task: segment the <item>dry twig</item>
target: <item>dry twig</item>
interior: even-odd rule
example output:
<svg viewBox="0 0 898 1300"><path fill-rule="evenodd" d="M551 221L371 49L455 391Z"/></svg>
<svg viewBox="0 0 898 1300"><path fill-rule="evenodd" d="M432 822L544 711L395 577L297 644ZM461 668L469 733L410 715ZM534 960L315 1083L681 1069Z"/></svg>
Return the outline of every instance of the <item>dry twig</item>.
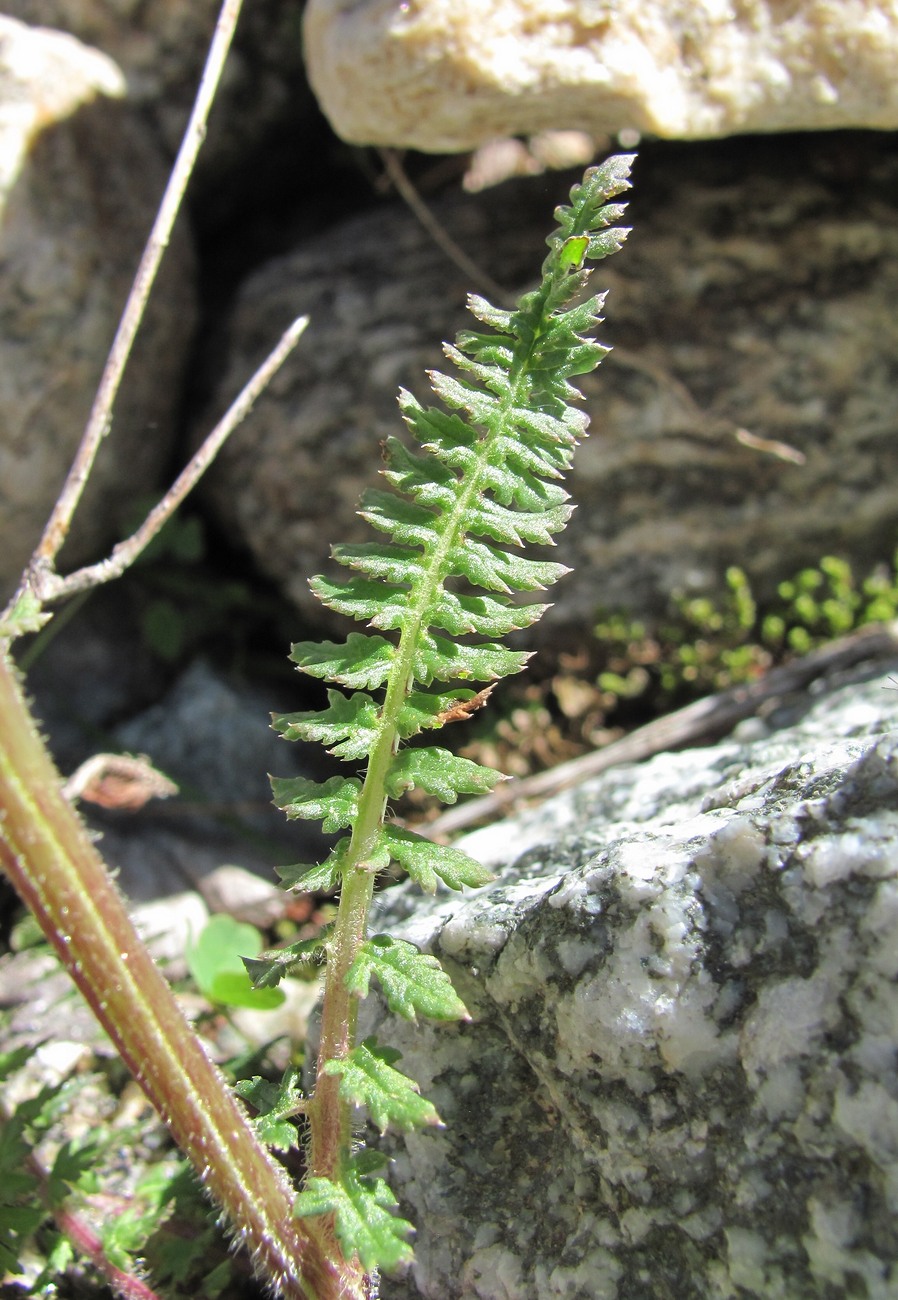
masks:
<svg viewBox="0 0 898 1300"><path fill-rule="evenodd" d="M7 611L9 615L27 590L40 602L65 593L54 583L56 558L66 538L101 443L111 428L113 406L149 295L168 242L190 176L206 132L206 125L240 12L242 0L223 0L195 103L162 200L136 274L135 279L113 341L82 440L60 494L20 586ZM64 592L81 589L71 585Z"/></svg>
<svg viewBox="0 0 898 1300"><path fill-rule="evenodd" d="M129 538L115 545L108 558L63 576L43 568L33 587L41 603L46 603L104 583L120 576L131 565L168 520L198 481L235 427L245 419L253 404L291 353L308 324L309 317L303 316L294 321L209 435L159 503L151 510L142 524Z"/></svg>
<svg viewBox="0 0 898 1300"><path fill-rule="evenodd" d="M860 663L894 657L898 652L898 621L885 625L870 625L839 639L793 662L772 670L762 678L704 698L649 723L605 747L529 777L505 781L490 794L450 809L427 826L416 826L417 832L438 841L463 829L510 813L516 806L538 802L562 790L619 765L642 761L658 753L709 743L729 733L737 723L770 708L784 698L805 689L813 680L855 667Z"/></svg>

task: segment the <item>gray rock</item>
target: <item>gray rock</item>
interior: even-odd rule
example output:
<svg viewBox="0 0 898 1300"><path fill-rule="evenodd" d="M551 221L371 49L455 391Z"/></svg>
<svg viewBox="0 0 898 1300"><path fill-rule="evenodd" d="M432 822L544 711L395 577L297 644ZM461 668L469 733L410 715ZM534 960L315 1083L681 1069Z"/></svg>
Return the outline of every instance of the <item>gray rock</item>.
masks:
<svg viewBox="0 0 898 1300"><path fill-rule="evenodd" d="M202 661L196 661L181 675L164 699L115 729L115 740L120 750L148 755L155 767L180 785L179 797L152 801L138 813L84 809L92 825L103 831L100 848L107 862L120 871L120 882L129 898L142 901L200 886L200 881L223 865L243 867L273 883L275 866L297 861L315 861L326 855L328 841L313 824L289 821L273 805L268 774L320 776L322 760L318 747L283 742L269 727L269 714L278 703L262 690L231 681Z"/></svg>
<svg viewBox="0 0 898 1300"><path fill-rule="evenodd" d="M467 149L496 137L567 127L614 133L625 127L669 138L703 138L740 132L898 125L898 108L893 67L898 45L898 19L892 5L798 3L784 7L773 0L746 0L735 6L711 0L605 0L423 0L386 7L378 0L309 0L305 12L305 37L310 79L337 133L356 143L397 145L435 152Z"/></svg>
<svg viewBox="0 0 898 1300"><path fill-rule="evenodd" d="M0 15L0 136L4 150L0 175L0 597L11 592L42 531L80 439L91 403L167 175L166 163L146 128L122 101L124 78L111 60L67 34L32 28ZM174 235L115 413L112 437L104 444L63 555L63 567L85 562L121 532L138 495L152 491L173 444L175 403L194 319L192 252L183 227Z"/></svg>
<svg viewBox="0 0 898 1300"><path fill-rule="evenodd" d="M887 676L830 689L807 702L805 716L753 744L733 740L611 772L462 844L499 866L498 882L473 896L423 900L404 887L382 896L377 927L411 940L442 958L474 1018L459 1027L406 1024L367 1004L368 1030L403 1052L404 1067L436 1104L447 1128L393 1141L391 1182L417 1225L416 1262L407 1278L383 1280L383 1300L642 1300L649 1296L807 1300L850 1295L888 1300L898 1292L898 693Z"/></svg>
<svg viewBox="0 0 898 1300"><path fill-rule="evenodd" d="M231 864L223 864L205 876L197 883L203 899L212 913L226 913L238 920L263 928L271 926L284 915L284 893L272 880L267 881L241 867Z"/></svg>
<svg viewBox="0 0 898 1300"><path fill-rule="evenodd" d="M595 285L610 287L603 339L620 346L583 385L592 425L569 482L578 510L553 555L575 569L553 592L554 608L528 637L532 643L590 638L598 607L622 608L642 618L663 615L674 590L688 595L721 592L727 566L742 565L760 599L769 599L779 581L831 551L852 558L862 569L891 555L898 524L898 391L891 378L898 337L894 303L898 294L898 164L893 137L831 135L645 148L637 163L628 244L595 272ZM471 321L461 307L469 279L446 260L410 214L392 206L349 221L262 269L247 282L227 327L230 364L221 370L216 414L261 358L267 343L301 310L313 319L297 353L223 451L209 488L219 516L314 623L329 619L307 590L306 578L326 565L329 545L372 535L353 513L361 488L376 482L378 441L401 430L394 399L399 383L428 399L424 369L443 363L438 342ZM494 279L518 292L538 268L553 209L571 179L553 176L434 204L441 223ZM346 622L330 615L329 630Z"/></svg>

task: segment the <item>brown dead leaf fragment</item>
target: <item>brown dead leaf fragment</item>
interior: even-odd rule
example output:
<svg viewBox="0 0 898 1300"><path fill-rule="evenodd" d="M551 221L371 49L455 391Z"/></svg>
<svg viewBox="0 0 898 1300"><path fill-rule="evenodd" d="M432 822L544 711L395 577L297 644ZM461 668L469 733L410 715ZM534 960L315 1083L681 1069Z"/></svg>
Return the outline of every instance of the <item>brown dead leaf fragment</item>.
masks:
<svg viewBox="0 0 898 1300"><path fill-rule="evenodd" d="M166 798L178 793L178 786L155 769L147 757L113 754L97 754L87 760L69 777L64 786L64 795L71 801L78 799L106 808L137 811L153 798Z"/></svg>
<svg viewBox="0 0 898 1300"><path fill-rule="evenodd" d="M490 695L495 688L496 683L492 683L468 700L459 700L450 708L437 714L440 724L464 720L468 718L485 705Z"/></svg>

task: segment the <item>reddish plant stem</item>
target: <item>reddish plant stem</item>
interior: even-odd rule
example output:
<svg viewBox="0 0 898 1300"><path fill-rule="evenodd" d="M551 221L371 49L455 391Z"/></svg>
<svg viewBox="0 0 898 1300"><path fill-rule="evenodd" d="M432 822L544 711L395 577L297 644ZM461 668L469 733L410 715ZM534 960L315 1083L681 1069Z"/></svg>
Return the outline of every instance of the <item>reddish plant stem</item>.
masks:
<svg viewBox="0 0 898 1300"><path fill-rule="evenodd" d="M8 657L0 655L0 863L135 1077L214 1198L221 1205L262 1275L287 1300L361 1300L368 1288L360 1268L326 1252L314 1230L292 1216L292 1192L283 1171L257 1139L247 1117L184 1018L168 986L135 931L122 898L79 819L62 794L60 777L39 735Z"/></svg>
<svg viewBox="0 0 898 1300"><path fill-rule="evenodd" d="M69 1240L79 1253L89 1259L94 1268L106 1278L112 1290L123 1300L161 1300L157 1293L139 1278L116 1267L106 1256L101 1241L89 1226L73 1212L63 1207L54 1212L55 1221L60 1230Z"/></svg>

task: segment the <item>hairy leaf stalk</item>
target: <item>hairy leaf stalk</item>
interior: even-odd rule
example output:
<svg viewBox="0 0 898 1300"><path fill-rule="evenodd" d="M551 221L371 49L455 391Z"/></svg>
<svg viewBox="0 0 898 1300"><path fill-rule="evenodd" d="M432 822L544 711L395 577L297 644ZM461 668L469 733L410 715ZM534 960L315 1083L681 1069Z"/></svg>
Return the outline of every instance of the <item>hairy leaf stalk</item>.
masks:
<svg viewBox="0 0 898 1300"><path fill-rule="evenodd" d="M245 1114L184 1018L168 986L133 927L120 894L80 820L62 794L60 777L37 731L9 658L0 654L0 863L128 1066L213 1197L223 1209L265 1279L288 1300L328 1300L366 1295L360 1269L326 1253L304 1223L293 1216L291 1190L282 1169L256 1137Z"/></svg>
<svg viewBox="0 0 898 1300"><path fill-rule="evenodd" d="M509 313L472 296L469 309L488 331L462 331L446 354L461 376L431 373L431 384L443 407L425 407L404 391L399 404L417 449L392 438L386 442L384 475L395 492L368 492L359 513L389 539L333 547L334 560L355 573L347 579L313 578L312 590L331 609L367 623L372 632L350 634L344 644L299 642L291 654L301 671L333 683L326 710L277 717L274 725L286 738L323 742L336 757L365 764L363 776L334 777L321 784L304 778L274 781L275 801L291 817L320 819L326 831L348 830L323 865L285 868L285 887L316 890L341 886L337 918L325 948L326 972L315 1090L306 1107L310 1128L309 1175L297 1201L297 1213L321 1222L323 1233L366 1268L390 1270L410 1258L410 1225L394 1214L396 1202L383 1178L372 1177L384 1158L353 1141L353 1107L363 1105L376 1126L408 1129L441 1122L414 1082L393 1067L399 1054L372 1038L356 1042L357 1009L376 976L392 1012L462 1021L468 1014L438 962L403 940L367 935L375 876L394 861L423 888L481 886L492 876L458 849L434 844L386 820L388 801L415 787L448 801L492 788L499 774L436 746L406 745L419 734L465 718L482 706L495 680L522 669L530 655L505 648L497 639L533 624L547 607L525 597L550 585L566 572L565 566L523 556L524 544L550 544L572 513L561 482L588 421L570 404L581 395L567 380L593 369L608 349L595 341L602 295L575 302L590 277L584 263L617 251L627 232L612 226L624 209L606 201L628 188L629 156L589 170L557 215L540 284ZM309 940L246 962L255 983L275 985L294 962L309 960Z"/></svg>

